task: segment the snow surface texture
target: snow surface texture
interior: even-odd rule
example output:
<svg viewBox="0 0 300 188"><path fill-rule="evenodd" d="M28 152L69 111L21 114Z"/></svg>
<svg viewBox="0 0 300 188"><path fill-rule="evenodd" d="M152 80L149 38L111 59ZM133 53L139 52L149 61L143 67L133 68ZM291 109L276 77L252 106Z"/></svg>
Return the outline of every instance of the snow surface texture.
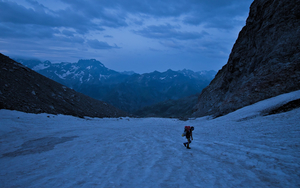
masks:
<svg viewBox="0 0 300 188"><path fill-rule="evenodd" d="M21 112L5 110L0 110L0 187L144 187L168 187L172 188L181 187L300 187L300 108L284 113L267 116L260 115L264 110L272 108L300 97L300 90L263 101L218 118L205 117L185 122L173 119L152 118L138 119L129 118L115 119L86 118L82 119L70 116L42 114L28 114ZM193 133L194 139L189 150L184 147L182 143L186 141L181 135L185 125L194 126L195 130Z"/></svg>

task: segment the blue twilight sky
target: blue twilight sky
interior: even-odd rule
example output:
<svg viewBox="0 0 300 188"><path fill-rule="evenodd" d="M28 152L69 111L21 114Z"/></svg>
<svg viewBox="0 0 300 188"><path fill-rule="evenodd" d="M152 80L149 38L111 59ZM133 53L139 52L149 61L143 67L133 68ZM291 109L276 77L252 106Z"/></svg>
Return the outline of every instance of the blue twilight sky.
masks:
<svg viewBox="0 0 300 188"><path fill-rule="evenodd" d="M226 64L231 50L239 32L245 24L249 12L249 8L253 0L50 0L0 0L0 52L11 57L32 57L53 62L76 62L80 59L96 59L102 62L108 68L119 71L134 71L138 73L151 72L155 70L162 71L169 69L175 70L190 69L195 71L206 70L219 70Z"/></svg>

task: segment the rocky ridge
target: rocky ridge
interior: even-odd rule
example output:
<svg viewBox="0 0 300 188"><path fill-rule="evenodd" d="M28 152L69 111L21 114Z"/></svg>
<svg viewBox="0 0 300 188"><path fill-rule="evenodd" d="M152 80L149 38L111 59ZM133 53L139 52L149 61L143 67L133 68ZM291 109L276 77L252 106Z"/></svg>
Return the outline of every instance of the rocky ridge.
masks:
<svg viewBox="0 0 300 188"><path fill-rule="evenodd" d="M0 109L5 109L16 110L31 113L41 113L60 114L71 115L79 117L89 116L90 117L114 117L127 116L126 113L104 102L96 100L83 94L77 92L48 78L47 78L0 53Z"/></svg>
<svg viewBox="0 0 300 188"><path fill-rule="evenodd" d="M199 96L197 105L194 108L194 116L198 117L207 115L220 116L231 112L247 105L252 104L261 100L300 89L300 0L254 0L250 8L249 16L244 27L240 32L227 63L217 74L209 86L206 87Z"/></svg>

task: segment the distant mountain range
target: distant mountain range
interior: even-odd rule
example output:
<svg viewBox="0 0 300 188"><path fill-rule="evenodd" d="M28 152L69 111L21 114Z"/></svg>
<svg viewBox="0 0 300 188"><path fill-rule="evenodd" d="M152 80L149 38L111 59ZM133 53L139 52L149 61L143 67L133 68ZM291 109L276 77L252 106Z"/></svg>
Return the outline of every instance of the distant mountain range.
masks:
<svg viewBox="0 0 300 188"><path fill-rule="evenodd" d="M5 109L16 110L31 113L41 113L60 114L71 115L79 117L89 116L90 117L121 117L128 116L128 114L104 102L92 98L67 87L52 80L28 68L21 64L14 61L8 57L0 53L0 109Z"/></svg>
<svg viewBox="0 0 300 188"><path fill-rule="evenodd" d="M125 111L132 113L144 107L149 106L164 101L171 100L175 100L199 93L207 86L214 77L216 73L215 71L204 71L196 72L189 70L184 70L178 71L168 70L164 72L155 71L150 73L140 74L132 72L118 72L107 68L100 62L94 59L84 60L80 60L76 63L68 63L64 62L60 63L52 63L49 61L19 59L15 59L16 61L49 78L75 90L91 97L111 104Z"/></svg>

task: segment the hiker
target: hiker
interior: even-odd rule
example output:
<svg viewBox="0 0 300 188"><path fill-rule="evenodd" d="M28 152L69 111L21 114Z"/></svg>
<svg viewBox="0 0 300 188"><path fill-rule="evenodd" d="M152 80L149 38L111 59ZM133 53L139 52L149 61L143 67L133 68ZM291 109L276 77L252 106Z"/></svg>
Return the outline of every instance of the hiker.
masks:
<svg viewBox="0 0 300 188"><path fill-rule="evenodd" d="M191 139L193 140L192 132L194 129L193 125L192 127L188 126L185 126L185 130L184 131L183 136L186 136L187 142L183 143L184 145L187 149L191 149L189 146L190 142L191 144Z"/></svg>

